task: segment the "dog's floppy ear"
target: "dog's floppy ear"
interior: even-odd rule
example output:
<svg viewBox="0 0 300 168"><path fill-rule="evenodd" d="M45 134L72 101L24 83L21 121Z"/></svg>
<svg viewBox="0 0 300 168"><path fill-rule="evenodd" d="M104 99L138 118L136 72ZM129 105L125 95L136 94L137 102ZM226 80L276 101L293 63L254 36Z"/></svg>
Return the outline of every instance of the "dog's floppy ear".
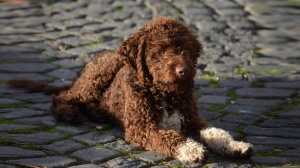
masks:
<svg viewBox="0 0 300 168"><path fill-rule="evenodd" d="M140 29L139 31L131 36L126 40L121 43L119 47L116 51L120 56L124 57L126 61L133 69L137 71L137 75L139 80L142 84L145 84L149 82L149 72L146 65L145 58L145 51L147 43L146 40L147 36L143 29Z"/></svg>

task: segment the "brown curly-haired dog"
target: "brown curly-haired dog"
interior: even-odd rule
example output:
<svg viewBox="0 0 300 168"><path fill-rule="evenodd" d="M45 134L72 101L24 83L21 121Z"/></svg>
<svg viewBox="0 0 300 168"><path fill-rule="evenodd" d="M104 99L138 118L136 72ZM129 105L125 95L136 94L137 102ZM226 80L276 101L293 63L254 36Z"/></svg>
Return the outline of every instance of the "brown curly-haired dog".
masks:
<svg viewBox="0 0 300 168"><path fill-rule="evenodd" d="M94 56L92 60L86 65L76 80L70 87L60 88L37 82L23 80L23 82L16 80L7 81L11 87L25 88L29 91L43 91L47 93L55 92L52 98L52 105L51 110L57 120L75 123L79 123L84 116L98 120L108 120L121 126L125 131L125 140L137 146L185 161L192 162L201 162L205 160L207 153L206 147L219 154L239 158L249 158L252 154L252 146L247 143L235 141L226 131L217 128L211 127L200 117L194 93L194 79L196 72L196 62L202 47L196 36L191 33L186 26L176 20L160 17L146 24L136 33L123 42L115 52L109 51Z"/></svg>

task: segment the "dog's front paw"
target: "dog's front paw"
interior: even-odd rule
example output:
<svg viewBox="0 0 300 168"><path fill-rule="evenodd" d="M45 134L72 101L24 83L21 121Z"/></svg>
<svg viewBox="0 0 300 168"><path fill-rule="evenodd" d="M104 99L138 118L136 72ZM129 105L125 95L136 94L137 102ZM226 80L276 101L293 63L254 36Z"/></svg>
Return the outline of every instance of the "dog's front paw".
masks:
<svg viewBox="0 0 300 168"><path fill-rule="evenodd" d="M208 155L208 153L205 147L201 144L191 139L187 139L187 140L184 144L180 145L177 151L178 152L177 159L178 159L183 162L191 162L189 163L196 162L203 163L206 159Z"/></svg>
<svg viewBox="0 0 300 168"><path fill-rule="evenodd" d="M229 144L228 149L229 147L230 152L229 152L232 157L243 159L247 159L251 157L253 153L253 148L251 144L243 142L235 141L231 141Z"/></svg>

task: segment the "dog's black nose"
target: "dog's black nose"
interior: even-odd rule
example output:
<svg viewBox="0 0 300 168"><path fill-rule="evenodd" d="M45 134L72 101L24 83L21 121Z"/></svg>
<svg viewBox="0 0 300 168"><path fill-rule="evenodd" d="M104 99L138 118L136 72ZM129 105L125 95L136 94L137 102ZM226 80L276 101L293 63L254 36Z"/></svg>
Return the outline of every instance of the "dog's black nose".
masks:
<svg viewBox="0 0 300 168"><path fill-rule="evenodd" d="M187 75L188 75L189 71L190 73L190 68L187 66L177 66L176 69L176 73L179 77L183 77Z"/></svg>

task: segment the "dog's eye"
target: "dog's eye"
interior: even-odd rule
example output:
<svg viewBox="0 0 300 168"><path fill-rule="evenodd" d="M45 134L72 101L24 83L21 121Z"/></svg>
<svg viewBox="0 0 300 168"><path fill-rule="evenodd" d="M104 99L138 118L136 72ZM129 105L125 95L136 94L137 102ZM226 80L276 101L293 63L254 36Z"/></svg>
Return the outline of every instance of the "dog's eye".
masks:
<svg viewBox="0 0 300 168"><path fill-rule="evenodd" d="M161 55L165 54L165 51L159 51L160 56Z"/></svg>

